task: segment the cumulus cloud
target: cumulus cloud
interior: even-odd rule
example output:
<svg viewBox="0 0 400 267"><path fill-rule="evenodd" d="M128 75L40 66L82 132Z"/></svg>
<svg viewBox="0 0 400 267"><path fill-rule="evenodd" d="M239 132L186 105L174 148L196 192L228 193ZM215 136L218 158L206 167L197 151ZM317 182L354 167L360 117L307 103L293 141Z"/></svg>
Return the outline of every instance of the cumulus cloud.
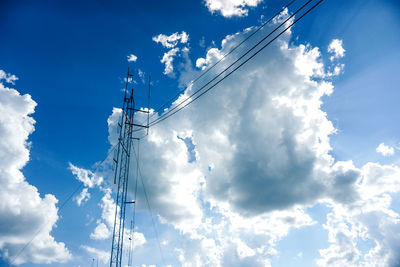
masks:
<svg viewBox="0 0 400 267"><path fill-rule="evenodd" d="M189 38L189 36L186 32L182 31L180 35L178 32L172 34L168 36L163 34L159 34L159 35L153 37L152 40L157 43L161 43L163 47L168 48L173 48L175 47L180 43L184 44L188 42Z"/></svg>
<svg viewBox="0 0 400 267"><path fill-rule="evenodd" d="M329 69L331 69L327 72L326 76L329 77L337 76L343 73L344 68L344 64L336 64L338 65L330 66Z"/></svg>
<svg viewBox="0 0 400 267"><path fill-rule="evenodd" d="M172 63L173 63L174 58L180 50L179 48L174 48L165 53L164 54L160 62L165 64L165 68L163 73L167 75L173 73L174 68L173 67Z"/></svg>
<svg viewBox="0 0 400 267"><path fill-rule="evenodd" d="M342 40L336 39L335 39L329 44L328 48L328 52L333 54L330 58L331 62L334 59L340 58L344 57L345 53L345 50L342 45Z"/></svg>
<svg viewBox="0 0 400 267"><path fill-rule="evenodd" d="M105 187L99 187L104 194L99 205L101 209L101 216L96 222L96 226L90 235L90 238L94 240L105 240L110 238L112 234L113 230L115 215L115 210L116 206L114 201L111 195L112 193L111 188ZM146 239L143 233L136 231L133 237L131 237L130 232L126 227L124 230L124 243L127 244L130 242L130 238L133 238L133 250L137 247L142 246L146 243ZM86 245L80 246L95 258L98 258L105 263L109 260L109 253ZM83 169L79 169L80 174L84 173L86 174L91 172L87 170ZM78 197L77 201L79 201L83 192L84 195L87 189L86 187ZM82 175L79 177L85 177L88 175ZM81 180L88 181L88 179L83 179ZM75 169L71 168L72 172Z"/></svg>
<svg viewBox="0 0 400 267"><path fill-rule="evenodd" d="M248 7L256 7L260 2L261 4L262 0L205 0L205 4L209 11L212 13L216 12L220 12L222 16L227 17L231 17L236 16L240 17L249 15L248 14Z"/></svg>
<svg viewBox="0 0 400 267"><path fill-rule="evenodd" d="M29 146L28 137L34 130L34 120L31 116L34 112L36 104L28 94L22 96L17 90L4 86L3 81L13 84L18 78L13 75L0 71L0 123L0 226L0 245L1 255L4 260L14 260L14 264L21 264L27 262L42 263L66 262L72 257L64 243L55 241L50 233L55 226L58 219L57 209L56 205L58 201L52 194L46 194L42 199L36 187L28 183L21 170L27 163L29 159ZM16 258L16 256L35 234L37 234L30 245Z"/></svg>
<svg viewBox="0 0 400 267"><path fill-rule="evenodd" d="M106 222L109 227L112 227L114 223L115 209L115 203L111 196L111 189L107 189L105 194L102 199L102 202L99 204L102 209L102 213L101 218Z"/></svg>
<svg viewBox="0 0 400 267"><path fill-rule="evenodd" d="M229 79L224 81L224 88L230 88L223 93L213 93L212 97L206 98L201 106L195 104L185 113L190 123L189 127L193 130L194 141L203 167L213 165L213 169L207 176L207 193L218 201L225 201L237 210L244 213L257 214L280 208L287 208L295 204L311 203L327 190L328 175L323 168L331 166L329 135L336 131L321 109L321 97L332 93L332 83L325 81L317 82L314 78L324 77L324 69L318 48L313 48L309 45L289 46L287 42L276 43L248 65L246 72L242 70L235 74L238 79ZM243 36L237 35L222 42L222 47L219 52L214 49L207 53L209 63L213 63ZM276 79L285 68L285 79ZM212 106L213 114L204 111L210 109L206 106ZM272 116L262 116L262 114L275 114ZM268 144L268 148L259 144ZM296 186L297 190L293 190L294 182ZM201 113L205 116L196 115ZM206 133L202 128L207 129Z"/></svg>
<svg viewBox="0 0 400 267"><path fill-rule="evenodd" d="M143 170L144 179L148 193L152 198L151 206L157 209L161 217L167 220L178 224L182 223L182 228L188 229L196 226L200 223L199 219L202 215L197 200L200 188L198 187L202 180L201 172L188 162L189 158L186 145L184 141L178 137L185 137L189 136L187 132L178 133L169 131L168 129L160 129L159 131L155 130L148 137L148 142L141 143L141 151L154 151L154 153L160 153L156 158L152 158L153 153L142 153L140 166ZM121 111L115 108L112 115L108 119L109 125L115 125ZM139 190L139 199L136 203L140 208L145 208L143 190ZM131 187L129 189L132 197L134 192L133 183L130 183ZM117 138L109 136L111 140ZM138 115L138 120L141 121L140 115ZM112 134L117 134L113 130ZM197 185L194 189L194 185Z"/></svg>
<svg viewBox="0 0 400 267"><path fill-rule="evenodd" d="M376 148L376 152L377 152L384 156L390 156L394 155L395 152L393 147L388 146L383 143L380 143L378 147Z"/></svg>
<svg viewBox="0 0 400 267"><path fill-rule="evenodd" d="M69 169L71 170L72 174L76 176L76 178L84 184L84 186L91 188L95 186L99 186L101 185L103 181L103 177L99 176L98 176L92 172L92 171L77 167L71 163L69 163Z"/></svg>
<svg viewBox="0 0 400 267"><path fill-rule="evenodd" d="M4 70L0 70L0 81L4 81L3 80L7 83L14 85L16 80L18 80L18 76L17 78L16 75L8 73L7 74Z"/></svg>
<svg viewBox="0 0 400 267"><path fill-rule="evenodd" d="M102 211L101 218L102 219L97 220L97 224L90 236L91 239L100 240L109 238L111 236L114 224L115 212L115 203L111 196L111 190L109 187L108 189L104 189L105 194L102 198L101 202L99 205Z"/></svg>
<svg viewBox="0 0 400 267"><path fill-rule="evenodd" d="M90 199L90 193L88 192L88 188L84 188L79 195L75 197L75 200L78 206L80 206L84 203Z"/></svg>
<svg viewBox="0 0 400 267"><path fill-rule="evenodd" d="M127 254L130 246L130 238L133 238L132 239L132 250L135 250L135 248L139 247L144 245L147 241L143 233L139 232L133 232L131 237L130 232L129 234L127 230L126 231L124 235L124 244L126 244L126 246L124 247L127 251L126 252Z"/></svg>
<svg viewBox="0 0 400 267"><path fill-rule="evenodd" d="M236 33L231 35L227 35L221 42L221 49L214 47L209 48L207 51L205 58L198 58L195 62L195 64L197 68L201 68L203 70L207 67L209 67L213 65L217 62L221 60L227 53L230 50L238 43L235 42L231 42L232 39L241 38L240 35L241 36L250 32L254 30L254 27L250 27L245 29L241 32Z"/></svg>
<svg viewBox="0 0 400 267"><path fill-rule="evenodd" d="M241 71L233 78L226 80L223 87L204 98L187 110L176 115L173 122L167 120L158 126L152 128L148 137L141 142L140 147L142 152L140 164L147 191L151 198L151 205L158 213L162 222L170 223L185 235L187 244L184 249L177 250L182 265L233 266L237 264L247 264L253 266L264 266L270 264L270 259L278 253L273 247L292 229L312 225L313 221L299 205L311 205L321 197L329 197L328 188L346 183L342 180L352 175L346 168L337 168L337 179L332 183L330 166L334 163L330 155L329 134L336 131L320 109L322 96L332 93L333 86L327 81L314 82L313 77L321 78L324 71L319 50L308 45L288 46L289 35L285 42L277 43L260 58L255 60L246 71ZM242 39L245 32L229 36L221 42L221 49L211 47L202 63L202 67L212 64ZM120 111L115 108L109 119L110 140L115 140L115 132L111 126L115 126ZM196 156L194 161L190 161L188 148L184 141L187 137L193 145L193 151ZM196 88L191 86L173 105L177 104ZM144 208L144 196L140 192L137 200L138 208ZM290 73L283 79L278 79L283 68ZM134 187L129 187L130 195L134 193ZM144 118L137 114L138 121ZM189 70L192 75L197 73L193 70ZM158 114L151 114L155 119ZM342 197L337 193L336 198Z"/></svg>
<svg viewBox="0 0 400 267"><path fill-rule="evenodd" d="M397 167L369 163L361 167L355 166L352 161L336 161L331 154L330 136L337 132L322 109L323 98L332 94L334 88L329 73L332 66L323 62L320 49L309 44L296 45L290 42L292 34L288 32L220 85L186 109L150 129L149 136L140 142L141 156L140 166L152 206L158 214L161 222L172 224L181 234L185 245L175 249L182 266L270 266L272 258L279 254L275 245L292 230L316 224L307 212L307 208L319 203L331 208L325 226L329 234L329 246L320 250L319 265L346 266L365 264L374 259L378 266L394 264L399 258L397 246L400 236L388 234L395 233L399 225L398 214L390 208L391 194L395 194L399 191ZM196 60L196 67L204 69L213 64L243 39L248 30L228 36L221 42L221 46L209 48L204 58ZM234 53L196 83L191 83L187 90L171 105L174 107L240 55ZM120 110L115 109L109 119L110 140L116 140L114 127ZM189 64L181 73L180 81L197 76L198 71L191 69ZM365 253L359 249L359 243L364 240L373 240L372 249ZM138 193L137 208L143 209L145 201L142 193ZM184 141L188 138L193 145L190 151ZM137 114L138 121L145 119L142 114ZM134 189L131 183L129 193L133 196ZM190 160L189 154L194 152L195 160ZM157 118L158 114L152 114L152 119Z"/></svg>
<svg viewBox="0 0 400 267"><path fill-rule="evenodd" d="M177 32L173 34L168 36L163 34L158 35L153 37L152 40L157 43L161 43L164 48L170 49L166 52L165 52L160 62L165 64L164 74L169 76L174 77L174 73L173 62L175 57L183 54L187 54L189 51L188 47L182 47L184 48L177 47L179 43L181 44L185 44L189 41L189 36L186 32L182 31L181 35Z"/></svg>
<svg viewBox="0 0 400 267"><path fill-rule="evenodd" d="M274 247L281 238L287 235L290 229L304 227L314 224L311 218L305 214L303 210L297 208L291 210L269 213L271 214L252 217L244 217L225 209L213 210L208 218L204 220L200 227L186 236L185 245L184 249L177 249L181 266L270 266L270 259L279 253Z"/></svg>
<svg viewBox="0 0 400 267"><path fill-rule="evenodd" d="M335 202L328 204L333 210L328 214L325 227L329 232L330 247L320 250L320 259L316 262L320 266L398 266L400 260L399 245L400 235L396 234L400 229L400 214L391 209L391 195L400 192L400 181L398 178L400 174L400 169L396 166L381 165L376 163L368 163L358 170L359 174L357 186L358 196L354 201L345 205ZM368 241L373 244L366 253L362 253L358 246L359 242L365 242Z"/></svg>
<svg viewBox="0 0 400 267"><path fill-rule="evenodd" d="M90 234L90 238L93 239L99 240L106 239L110 237L111 233L107 226L103 223L102 222L98 224L94 230L94 232Z"/></svg>
<svg viewBox="0 0 400 267"><path fill-rule="evenodd" d="M204 70L206 66L209 66L216 62L213 61L217 61L220 60L223 56L222 54L221 56L220 50L216 48L211 48L207 51L206 58L198 58L195 63L197 68L200 68Z"/></svg>
<svg viewBox="0 0 400 267"><path fill-rule="evenodd" d="M137 58L138 57L133 54L131 54L127 56L127 61L130 62L136 62Z"/></svg>
<svg viewBox="0 0 400 267"><path fill-rule="evenodd" d="M111 188L103 188L104 196L103 196L99 205L102 211L101 216L96 222L96 226L93 231L90 235L90 238L96 240L104 240L110 238L112 234L113 230L115 215L115 210L116 206L111 194L112 193ZM146 239L142 233L136 231L134 234L134 248L141 246L146 243ZM123 242L128 245L130 235L129 230L125 228L124 237L125 241Z"/></svg>
<svg viewBox="0 0 400 267"><path fill-rule="evenodd" d="M104 195L98 205L101 209L102 213L100 218L96 222L96 226L90 234L90 238L96 240L101 240L108 239L112 234L114 224L115 208L115 203L111 196L112 190L108 185L104 183L103 176L99 174L86 169L77 167L71 163L69 163L69 168L72 173L77 179L83 183L84 187L80 194L74 198L79 207L90 199L90 193L88 192L89 188L93 189L95 188L101 191ZM106 169L105 176L113 177L112 173ZM116 141L116 139L110 139L110 143L114 144ZM115 109L118 114L119 114L121 110ZM112 127L116 127L116 124L112 126ZM114 117L117 119L117 116Z"/></svg>

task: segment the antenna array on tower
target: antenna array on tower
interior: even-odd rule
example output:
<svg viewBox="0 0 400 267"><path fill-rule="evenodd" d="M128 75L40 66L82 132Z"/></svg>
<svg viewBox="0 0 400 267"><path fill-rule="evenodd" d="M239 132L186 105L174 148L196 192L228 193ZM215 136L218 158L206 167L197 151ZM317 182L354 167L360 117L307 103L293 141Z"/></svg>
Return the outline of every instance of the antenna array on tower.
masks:
<svg viewBox="0 0 400 267"><path fill-rule="evenodd" d="M130 156L132 145L132 140L139 138L133 137L133 128L135 127L148 128L148 125L142 125L134 123L134 118L135 112L143 112L149 114L149 110L141 110L135 109L135 103L133 95L133 88L132 88L129 96L128 87L133 78L133 74L130 74L128 68L124 96L123 107L120 119L118 123L119 138L118 139L118 147L113 159L113 163L115 167L114 180L114 184L117 184L117 190L115 216L114 223L111 252L110 267L118 267L122 266L122 258L124 235L125 216L126 204L135 204L135 201L126 201L127 197L130 161Z"/></svg>

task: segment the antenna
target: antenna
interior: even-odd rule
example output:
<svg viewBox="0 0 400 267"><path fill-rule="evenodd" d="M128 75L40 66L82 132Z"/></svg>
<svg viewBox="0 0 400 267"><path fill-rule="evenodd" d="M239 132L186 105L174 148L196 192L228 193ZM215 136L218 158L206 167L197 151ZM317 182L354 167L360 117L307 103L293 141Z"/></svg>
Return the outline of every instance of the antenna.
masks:
<svg viewBox="0 0 400 267"><path fill-rule="evenodd" d="M118 123L118 130L119 134L118 143L118 148L116 154L113 159L114 167L115 165L114 180L114 184L117 184L117 188L116 205L114 222L112 242L110 262L110 267L122 267L122 257L124 237L125 214L126 208L126 204L130 204L134 205L135 201L127 201L126 202L129 176L130 155L132 146L132 140L136 140L139 139L132 136L134 126L135 127L140 127L148 129L149 125L142 125L134 123L134 119L135 111L149 113L149 111L135 109L135 103L133 95L133 87L131 90L130 95L128 95L128 87L133 78L133 74L130 73L128 68L124 93L123 103L123 107L120 119Z"/></svg>

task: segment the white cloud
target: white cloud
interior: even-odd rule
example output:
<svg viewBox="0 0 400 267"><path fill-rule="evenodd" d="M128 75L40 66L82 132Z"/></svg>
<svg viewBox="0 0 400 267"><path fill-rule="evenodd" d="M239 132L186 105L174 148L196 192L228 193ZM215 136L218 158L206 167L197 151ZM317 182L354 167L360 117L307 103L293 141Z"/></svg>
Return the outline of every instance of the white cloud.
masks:
<svg viewBox="0 0 400 267"><path fill-rule="evenodd" d="M188 42L189 38L189 36L186 32L182 31L180 35L178 32L172 34L168 36L163 34L159 34L159 35L153 37L152 40L157 43L161 43L165 48L173 48L175 47L180 43L184 44Z"/></svg>
<svg viewBox="0 0 400 267"><path fill-rule="evenodd" d="M115 209L116 208L115 203L111 196L111 189L108 189L102 199L102 202L99 204L102 209L102 213L101 217L106 223L110 228L114 225Z"/></svg>
<svg viewBox="0 0 400 267"><path fill-rule="evenodd" d="M21 171L29 159L29 146L28 137L34 130L34 120L31 116L34 112L36 104L28 94L21 96L17 90L5 87L1 80L12 83L18 79L15 75L5 74L4 70L0 72L0 179L0 248L3 259L10 261L14 259L14 264L19 264L30 262L41 264L68 261L72 256L63 243L55 241L50 234L58 219L57 209L56 205L58 201L53 195L47 194L42 198L35 186L29 184ZM36 237L28 247L16 258L16 256L38 231Z"/></svg>
<svg viewBox="0 0 400 267"><path fill-rule="evenodd" d="M101 240L108 239L112 235L114 223L115 215L115 203L111 196L111 189L103 189L105 193L99 205L102 210L101 219L97 220L97 224L94 230L90 235L90 239ZM146 240L143 233L138 232L134 232L134 245L133 249L146 243ZM125 228L124 237L124 243L129 244L130 231L126 228ZM130 226L126 224L125 227L128 227ZM127 245L125 246L127 249Z"/></svg>
<svg viewBox="0 0 400 267"><path fill-rule="evenodd" d="M198 58L196 61L196 67L204 70L205 68L205 66L210 66L214 64L223 57L223 54L221 54L219 49L215 48L212 48L207 51L206 58Z"/></svg>
<svg viewBox="0 0 400 267"><path fill-rule="evenodd" d="M227 210L221 210L215 214L212 210L212 216L203 221L200 227L186 237L187 244L184 249L178 249L179 259L182 266L270 266L270 259L278 253L274 248L279 240L286 235L287 235L290 229L301 227L313 224L313 220L300 209L295 209L282 212L273 212L267 215L251 217L246 218Z"/></svg>
<svg viewBox="0 0 400 267"><path fill-rule="evenodd" d="M289 11L287 7L280 12L278 16L276 16L272 19L272 23L276 25L279 24L283 23L290 15L289 16ZM288 20L289 24L285 25L287 27L292 21L293 23L293 17L292 20Z"/></svg>
<svg viewBox="0 0 400 267"><path fill-rule="evenodd" d="M127 61L130 62L136 62L137 60L137 56L133 55L135 54L131 54L127 56Z"/></svg>
<svg viewBox="0 0 400 267"><path fill-rule="evenodd" d="M78 206L82 206L80 205L86 202L90 199L90 193L88 192L88 188L84 188L79 195L75 197L75 201L76 201Z"/></svg>
<svg viewBox="0 0 400 267"><path fill-rule="evenodd" d="M87 187L92 188L95 186L99 186L101 185L103 181L103 177L97 175L92 172L92 171L77 167L71 163L69 163L69 169L71 170L72 174L76 176L77 179L83 183Z"/></svg>
<svg viewBox="0 0 400 267"><path fill-rule="evenodd" d="M173 63L174 58L180 50L178 49L180 48L174 48L165 53L164 54L160 62L165 64L165 68L163 73L167 75L173 73L174 68L173 67L172 63Z"/></svg>
<svg viewBox="0 0 400 267"><path fill-rule="evenodd" d="M108 262L109 262L110 255L108 251L105 251L88 246L86 246L82 245L81 248L88 252L91 256L93 258L97 259L101 261L105 264Z"/></svg>
<svg viewBox="0 0 400 267"><path fill-rule="evenodd" d="M321 266L397 266L400 258L399 247L400 236L398 233L400 229L400 214L391 209L391 194L400 192L400 168L395 166L387 166L374 163L368 163L359 170L358 185L357 187L358 197L351 202L345 205L333 202L329 204L332 208L332 212L328 214L326 228L329 232L329 242L331 243L329 247L320 251L321 258L316 262ZM358 247L358 243L368 241L373 245L365 254Z"/></svg>
<svg viewBox="0 0 400 267"><path fill-rule="evenodd" d="M3 70L0 70L0 82L4 80L7 83L9 83L13 85L15 84L15 81L18 81L16 80L20 79L13 74L7 73Z"/></svg>
<svg viewBox="0 0 400 267"><path fill-rule="evenodd" d="M109 136L108 135L108 140L111 146L113 147L116 145L117 145L119 135L118 128L118 122L119 122L122 110L119 108L113 108L112 113L112 114L107 120Z"/></svg>
<svg viewBox="0 0 400 267"><path fill-rule="evenodd" d="M217 47L212 47L207 50L206 57L204 58L198 58L195 63L197 64L195 64L197 68L201 68L203 70L207 67L209 67L213 65L217 62L221 60L228 52L229 51L235 47L237 43L235 42L230 41L241 36L254 30L256 28L252 27L250 27L245 29L244 28L243 32L239 32L231 35L227 35L221 42L221 49L215 48ZM226 66L229 64L223 64L223 62L219 63Z"/></svg>
<svg viewBox="0 0 400 267"><path fill-rule="evenodd" d="M288 207L296 203L312 203L319 194L323 194L328 173L323 174L323 168L330 166L332 159L329 155L329 135L335 131L331 122L327 120L325 113L320 110L322 96L332 94L332 85L327 81L315 82L312 77L322 77L324 73L323 65L320 61L320 51L307 45L291 46L284 42L278 42L249 64L246 70L234 74L241 79L230 78L224 81L223 93L216 92L202 101L202 105L192 105L190 110L184 112L186 120L192 120L185 127L191 127L201 162L204 167L213 164L214 168L207 176L207 192L218 201L227 201L234 208L245 213L262 213L272 209ZM239 41L243 36L237 35L223 42L221 52L217 53L213 48L213 55L222 54ZM293 191L291 186L285 185L285 181L291 184L295 182L303 190ZM276 79L280 74L282 69L289 70L284 79ZM247 137L245 142L241 140L243 135ZM275 114L272 116L265 116L261 114ZM212 115L205 110L213 110ZM261 144L269 144L267 149ZM185 120L178 116L179 121Z"/></svg>
<svg viewBox="0 0 400 267"><path fill-rule="evenodd" d="M115 203L111 196L112 189L108 187L104 187L104 181L102 176L89 170L82 168L77 167L71 163L69 163L69 168L75 177L84 184L85 187L79 195L75 197L75 200L79 206L90 199L90 194L87 189L96 187L105 194L98 206L102 209L101 218L96 221L96 226L93 231L90 235L90 238L96 240L101 240L108 239L111 235L113 230L115 215ZM117 121L115 121L115 125L113 121L110 127L114 127L113 131L116 132L110 132L110 135L113 134L117 135L116 129ZM108 177L114 177L109 170L106 173ZM116 114L120 114L121 110L119 109L115 109ZM111 139L109 141L114 144L117 140ZM118 119L117 116L115 116L115 119Z"/></svg>
<svg viewBox="0 0 400 267"><path fill-rule="evenodd" d="M112 189L107 187L103 187L103 178L97 174L85 169L76 167L70 163L70 169L75 176L87 186L90 188L96 186L101 190L104 194L99 205L101 209L101 218L96 221L96 226L90 236L91 239L98 240L104 240L111 237L113 229L115 217L115 211L116 205L111 195ZM143 234L139 232L134 232L134 248L141 246L147 242ZM88 188L84 188L80 195L75 198L79 206L90 198L90 194L88 192ZM110 128L116 127L114 119L118 121L121 110L120 109L113 109L115 115L109 117ZM126 240L123 242L127 243L130 236L129 230L125 229L124 235ZM84 246L82 247L92 253L100 252L95 249ZM115 142L115 136L111 136L117 132L111 131L110 134L110 142ZM109 175L109 177L113 177L113 175Z"/></svg>
<svg viewBox="0 0 400 267"><path fill-rule="evenodd" d="M357 248L357 230L353 228L355 226L347 224L344 218L347 215L343 214L330 213L327 217L327 222L325 227L329 232L329 242L332 243L327 249L320 250L321 259L316 262L320 266L355 266L355 264L358 260L360 256L360 252Z"/></svg>
<svg viewBox="0 0 400 267"><path fill-rule="evenodd" d="M169 36L162 34L153 37L152 40L157 43L161 43L163 47L170 49L166 52L165 52L160 62L165 64L164 74L169 76L174 77L174 71L173 64L174 57L178 56L185 55L189 52L189 48L187 46L181 48L177 47L179 43L181 44L185 44L189 41L189 36L186 32L182 31L181 35L177 32Z"/></svg>
<svg viewBox="0 0 400 267"><path fill-rule="evenodd" d="M295 64L297 68L297 72L307 77L324 77L324 66L320 59L321 54L318 48L313 48L309 45L304 45L300 44L298 48L302 51L296 55Z"/></svg>
<svg viewBox="0 0 400 267"><path fill-rule="evenodd" d="M333 39L328 47L328 52L334 54L330 57L330 61L341 58L345 56L345 50L342 45L342 40L337 39ZM342 73L343 73L344 68L344 64L337 63L336 65L331 65L329 68L331 69L326 74L328 77L337 76Z"/></svg>
<svg viewBox="0 0 400 267"><path fill-rule="evenodd" d="M240 16L238 17L247 16L248 14L248 7L256 7L260 2L261 4L262 0L205 0L205 4L211 13L218 12L220 12L222 16L227 17Z"/></svg>
<svg viewBox="0 0 400 267"><path fill-rule="evenodd" d="M329 77L337 76L343 73L344 68L344 64L338 64L330 67L331 71L328 71L326 75Z"/></svg>
<svg viewBox="0 0 400 267"><path fill-rule="evenodd" d="M167 129L160 129L160 131L154 129L146 141L141 144L141 150L150 152L141 154L141 166L143 170L144 179L148 193L151 197L151 206L157 209L162 217L168 221L172 221L186 230L196 227L200 223L200 219L202 215L197 200L200 188L198 187L202 180L200 171L188 162L188 157L187 148L183 140L179 139L177 135L186 136L186 132L174 133ZM112 115L108 118L109 126L114 125L121 111L115 108ZM140 208L145 208L145 202L142 190L139 190L138 200L136 204ZM134 192L133 183L131 183L130 191L132 197ZM159 153L156 158L152 158L153 153ZM110 136L110 140L114 140L115 136ZM141 121L140 114L138 114L138 120ZM113 130L112 134L117 134Z"/></svg>
<svg viewBox="0 0 400 267"><path fill-rule="evenodd" d="M115 214L115 203L111 195L111 188L106 188L100 187L102 180L103 179L99 179L101 182L99 183L94 182L96 175L90 171L73 166L69 169L74 172L78 179L89 185L93 184L99 186L100 190L104 192L104 196L103 196L99 205L102 211L101 218L97 220L96 225L93 231L90 235L90 238L96 240L104 240L110 238L112 234L114 224ZM134 244L133 249L146 243L146 240L143 234L144 233L136 232L134 234ZM97 256L99 258L103 258L102 262L106 262L102 251L97 249L86 246L80 246L93 255ZM86 194L91 194L87 193L88 188L84 188L80 195L79 195L76 200L79 206L85 198L87 198ZM125 228L124 235L124 240L125 244L128 244L130 235L130 231ZM120 110L114 109L116 113L120 113Z"/></svg>
<svg viewBox="0 0 400 267"><path fill-rule="evenodd" d="M115 203L111 196L111 189L109 188L107 189L103 189L104 191L104 195L99 205L102 210L101 219L97 220L97 224L94 230L90 235L90 238L98 240L106 239L110 237L112 233L114 224L115 214L115 207L116 209Z"/></svg>
<svg viewBox="0 0 400 267"><path fill-rule="evenodd" d="M345 53L345 50L342 45L342 40L337 39L333 39L331 43L330 43L328 47L328 51L329 53L333 53L334 55L333 54L330 58L331 62L334 59L340 58L344 57Z"/></svg>
<svg viewBox="0 0 400 267"><path fill-rule="evenodd" d="M395 152L393 147L388 146L383 143L380 143L378 147L376 148L376 152L377 152L383 155L384 156L390 156L394 155Z"/></svg>
<svg viewBox="0 0 400 267"><path fill-rule="evenodd" d="M102 222L98 224L94 230L94 232L90 234L90 237L91 239L100 240L106 239L110 237L111 233L110 229L103 223Z"/></svg>
<svg viewBox="0 0 400 267"><path fill-rule="evenodd" d="M143 233L139 232L133 232L133 234L132 239L133 237L132 244L132 250L135 250L135 248L139 247L144 245L147 241ZM129 231L126 228L124 236L124 244L125 244L124 248L126 251L127 254L130 246L130 241L132 241L128 238L131 238Z"/></svg>

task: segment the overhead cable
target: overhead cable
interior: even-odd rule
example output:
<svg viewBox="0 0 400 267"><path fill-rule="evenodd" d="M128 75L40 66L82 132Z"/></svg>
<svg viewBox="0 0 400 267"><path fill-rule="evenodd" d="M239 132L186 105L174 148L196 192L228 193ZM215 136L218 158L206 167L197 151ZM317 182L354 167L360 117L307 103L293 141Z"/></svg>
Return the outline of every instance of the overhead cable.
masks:
<svg viewBox="0 0 400 267"><path fill-rule="evenodd" d="M169 104L173 102L177 97L191 85L195 83L200 79L212 69L238 48L252 37L269 23L275 18L280 15L283 10L290 7L293 3L297 1L298 0L292 0L279 11L262 24L255 30L238 44L233 47L230 51L225 54L216 62L210 67L208 68L200 75L192 81L191 80L190 84L181 90L158 108L155 111L151 116L152 117L160 111Z"/></svg>
<svg viewBox="0 0 400 267"><path fill-rule="evenodd" d="M324 0L319 1L298 18L295 20L288 26L271 40L264 45L258 50L253 54L246 59L231 71L229 72L223 77L204 91L201 93L199 92L209 85L235 64L248 54L270 36L278 29L288 21L295 15L311 2L314 0L310 0L306 3L283 22L271 32L250 49L231 64L203 86L197 90L191 95L178 104L156 119L151 122L149 126L151 127L161 122L175 114L193 102L213 88L228 77L238 69L249 61L278 38L306 15ZM200 94L194 98L191 98L199 93ZM185 104L183 103L188 102Z"/></svg>

